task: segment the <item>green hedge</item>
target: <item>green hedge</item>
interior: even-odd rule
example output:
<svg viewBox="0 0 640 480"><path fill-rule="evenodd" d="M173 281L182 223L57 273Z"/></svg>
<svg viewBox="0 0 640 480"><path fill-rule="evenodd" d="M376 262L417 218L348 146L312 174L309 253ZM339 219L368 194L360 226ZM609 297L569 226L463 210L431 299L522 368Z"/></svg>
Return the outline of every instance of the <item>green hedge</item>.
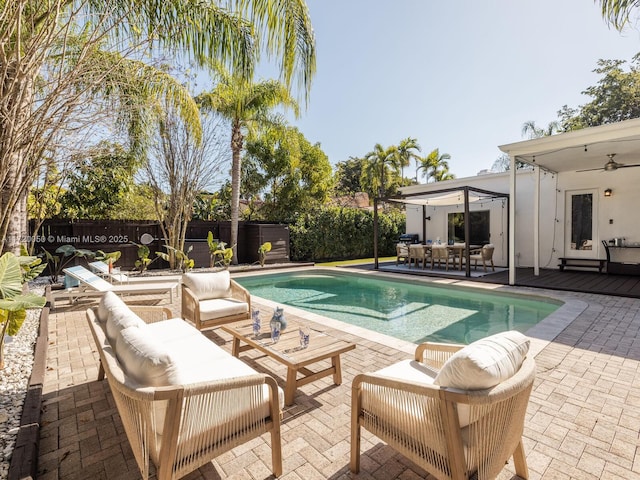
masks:
<svg viewBox="0 0 640 480"><path fill-rule="evenodd" d="M373 213L365 210L343 207L325 207L305 215L301 216L295 224L290 225L291 259L295 261L324 261L341 260L373 257L374 253L373 244L373 232L374 228ZM379 233L378 256L390 256L395 255L395 246L399 237L405 230L406 218L405 213L395 209L378 215L379 223Z"/></svg>

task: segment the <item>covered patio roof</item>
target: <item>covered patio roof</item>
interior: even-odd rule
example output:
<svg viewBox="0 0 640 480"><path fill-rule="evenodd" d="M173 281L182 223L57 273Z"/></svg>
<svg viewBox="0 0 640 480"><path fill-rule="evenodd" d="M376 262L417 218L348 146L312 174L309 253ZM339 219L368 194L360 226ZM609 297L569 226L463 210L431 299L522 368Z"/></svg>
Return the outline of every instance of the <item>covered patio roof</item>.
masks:
<svg viewBox="0 0 640 480"><path fill-rule="evenodd" d="M514 286L516 278L514 251L516 251L515 238L516 221L515 214L516 207L515 200L516 184L515 161L521 161L536 167L536 187L534 195L534 274L539 275L539 230L540 212L539 208L540 196L540 169L554 173L577 172L594 170L611 171L640 164L640 118L533 139L499 146L500 150L508 154L511 159L510 191L512 200L512 208L510 212L510 232L509 283ZM612 160L616 163L606 164Z"/></svg>
<svg viewBox="0 0 640 480"><path fill-rule="evenodd" d="M602 168L609 159L608 155L615 154L615 161L627 165L640 163L640 118L569 132L502 145L498 148L514 159L557 173Z"/></svg>

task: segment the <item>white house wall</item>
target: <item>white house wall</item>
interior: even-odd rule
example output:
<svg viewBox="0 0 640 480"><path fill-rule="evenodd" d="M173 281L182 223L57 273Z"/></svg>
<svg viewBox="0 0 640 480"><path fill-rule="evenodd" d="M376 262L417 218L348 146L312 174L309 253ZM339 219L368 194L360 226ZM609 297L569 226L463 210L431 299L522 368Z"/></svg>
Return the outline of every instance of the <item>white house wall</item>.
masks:
<svg viewBox="0 0 640 480"><path fill-rule="evenodd" d="M540 268L556 268L559 257L572 255L565 251L565 200L567 191L596 189L598 242L593 251L593 257L605 258L605 252L599 240L607 240L617 237L624 237L628 243L640 242L640 190L637 186L640 180L640 168L619 169L613 172L596 171L592 172L563 172L559 174L541 172L540 211ZM533 247L535 174L531 171L520 171L517 175L516 208L516 267L531 267L534 263ZM464 211L463 196L461 192L461 204L450 206L426 207L426 216L432 219L426 222L426 239L422 236L422 206L407 205L407 233L418 233L421 241L428 239L435 241L439 236L444 244L447 240L447 213ZM470 203L470 210L490 210L491 242L495 245L494 260L497 265L504 266L508 264L507 246L508 226L508 214L501 198L490 202ZM433 184L411 187L402 190L405 194L428 190L469 186L508 194L509 173L483 175ZM626 255L615 260L631 260L640 261L640 249L629 249L625 251L616 251L615 255ZM612 197L604 198L604 191L607 187L613 190Z"/></svg>

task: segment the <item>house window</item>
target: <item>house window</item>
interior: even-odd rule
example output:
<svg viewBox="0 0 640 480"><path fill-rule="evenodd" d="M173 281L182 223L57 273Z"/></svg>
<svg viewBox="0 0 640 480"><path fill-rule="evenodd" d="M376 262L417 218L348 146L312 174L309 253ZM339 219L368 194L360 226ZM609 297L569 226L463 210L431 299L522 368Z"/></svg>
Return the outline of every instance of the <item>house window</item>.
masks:
<svg viewBox="0 0 640 480"><path fill-rule="evenodd" d="M490 243L490 213L488 209L481 211L473 211L469 212L470 222L470 235L469 244L478 245L482 245ZM464 212L448 213L448 238L450 243L452 239L456 243L465 243L465 235Z"/></svg>

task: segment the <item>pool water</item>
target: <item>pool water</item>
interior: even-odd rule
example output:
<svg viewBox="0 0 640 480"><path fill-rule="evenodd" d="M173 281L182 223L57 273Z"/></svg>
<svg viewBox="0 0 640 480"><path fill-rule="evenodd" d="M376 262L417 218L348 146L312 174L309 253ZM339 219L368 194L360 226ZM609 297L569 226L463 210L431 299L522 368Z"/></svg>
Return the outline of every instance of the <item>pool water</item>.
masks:
<svg viewBox="0 0 640 480"><path fill-rule="evenodd" d="M520 295L502 294L449 285L443 286L393 279L386 279L353 273L326 271L303 271L233 278L253 295L328 317L414 343L429 341L461 343L466 344L500 331L513 330L525 332L557 309L563 303L555 300Z"/></svg>

